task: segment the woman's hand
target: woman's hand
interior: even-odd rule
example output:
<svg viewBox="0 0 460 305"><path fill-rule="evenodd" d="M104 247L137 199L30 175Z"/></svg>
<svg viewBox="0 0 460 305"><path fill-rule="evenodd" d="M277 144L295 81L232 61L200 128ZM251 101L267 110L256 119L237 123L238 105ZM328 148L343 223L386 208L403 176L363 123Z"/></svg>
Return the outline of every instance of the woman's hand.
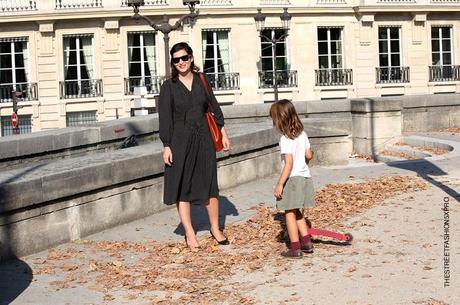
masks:
<svg viewBox="0 0 460 305"><path fill-rule="evenodd" d="M277 199L281 199L282 198L283 188L284 188L283 185L278 183L275 187L274 190L274 195Z"/></svg>
<svg viewBox="0 0 460 305"><path fill-rule="evenodd" d="M226 151L230 150L230 146L231 144L229 138L227 136L223 136L222 140L223 146L223 150Z"/></svg>
<svg viewBox="0 0 460 305"><path fill-rule="evenodd" d="M229 138L226 132L225 127L222 127L221 131L222 133L222 138L223 150L226 151L230 150L231 143Z"/></svg>
<svg viewBox="0 0 460 305"><path fill-rule="evenodd" d="M164 147L163 156L163 160L166 165L171 166L173 162L173 157L172 152L170 147Z"/></svg>

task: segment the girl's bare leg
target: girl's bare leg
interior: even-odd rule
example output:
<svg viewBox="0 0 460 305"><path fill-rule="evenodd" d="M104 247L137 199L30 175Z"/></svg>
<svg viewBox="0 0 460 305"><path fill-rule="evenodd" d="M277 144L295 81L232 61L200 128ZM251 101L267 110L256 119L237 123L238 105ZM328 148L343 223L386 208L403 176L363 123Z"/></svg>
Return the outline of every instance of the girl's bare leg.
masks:
<svg viewBox="0 0 460 305"><path fill-rule="evenodd" d="M285 213L285 217L287 229L289 237L291 243L295 242L299 242L299 233L297 224L296 213L297 210L286 210Z"/></svg>
<svg viewBox="0 0 460 305"><path fill-rule="evenodd" d="M296 210L296 220L298 231L300 232L300 236L303 236L301 237L308 235L308 227L306 222L305 219L300 211L301 210Z"/></svg>
<svg viewBox="0 0 460 305"><path fill-rule="evenodd" d="M191 206L190 202L183 202L181 201L176 204L177 208L180 218L182 224L184 228L187 244L190 248L194 248L199 247L199 244L197 240L195 232L192 225L191 214Z"/></svg>

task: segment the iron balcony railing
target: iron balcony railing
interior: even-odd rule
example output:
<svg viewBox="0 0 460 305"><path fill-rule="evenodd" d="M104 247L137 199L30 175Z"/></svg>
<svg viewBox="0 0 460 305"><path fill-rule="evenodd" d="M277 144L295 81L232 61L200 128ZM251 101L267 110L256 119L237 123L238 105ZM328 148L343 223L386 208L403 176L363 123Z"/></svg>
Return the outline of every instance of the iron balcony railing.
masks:
<svg viewBox="0 0 460 305"><path fill-rule="evenodd" d="M168 3L168 1L166 0L145 0L144 3L145 6L156 6L167 5ZM127 6L128 2L128 0L122 0L121 2L121 6Z"/></svg>
<svg viewBox="0 0 460 305"><path fill-rule="evenodd" d="M376 83L380 84L389 83L409 83L410 81L410 71L409 67L377 67L376 70Z"/></svg>
<svg viewBox="0 0 460 305"><path fill-rule="evenodd" d="M437 82L456 81L460 81L460 66L456 65L438 65L436 66L429 66L429 81L432 82Z"/></svg>
<svg viewBox="0 0 460 305"><path fill-rule="evenodd" d="M297 71L293 70L289 71L290 70L281 70L276 72L277 86L279 88L286 88L297 87ZM273 71L259 71L259 88L273 88L274 84L273 77Z"/></svg>
<svg viewBox="0 0 460 305"><path fill-rule="evenodd" d="M71 9L90 8L98 8L102 7L102 0L55 0L55 8L58 9Z"/></svg>
<svg viewBox="0 0 460 305"><path fill-rule="evenodd" d="M101 97L103 94L103 84L101 79L86 79L84 80L68 80L60 82L60 98L63 99L85 98L92 97Z"/></svg>
<svg viewBox="0 0 460 305"><path fill-rule="evenodd" d="M164 76L151 76L147 77L132 77L126 78L124 79L125 85L125 95L133 95L134 93L134 88L137 87L145 86L147 89L147 93L150 94L158 94L160 91L161 84L162 84L164 80Z"/></svg>
<svg viewBox="0 0 460 305"><path fill-rule="evenodd" d="M34 101L38 100L38 88L37 83L17 83L15 84L0 84L0 103L7 102L12 102L12 92L14 91L23 93L18 98L19 101Z"/></svg>
<svg viewBox="0 0 460 305"><path fill-rule="evenodd" d="M237 90L240 88L239 77L239 73L209 73L211 74L206 74L207 79L209 80L210 84L214 91L225 90Z"/></svg>
<svg viewBox="0 0 460 305"><path fill-rule="evenodd" d="M352 69L347 69L335 68L333 69L321 69L315 70L315 81L316 79L315 86L336 86L353 85L353 74Z"/></svg>
<svg viewBox="0 0 460 305"><path fill-rule="evenodd" d="M36 0L16 0L12 1L8 0L0 0L0 11L5 12L29 11L36 10L37 8L36 4Z"/></svg>

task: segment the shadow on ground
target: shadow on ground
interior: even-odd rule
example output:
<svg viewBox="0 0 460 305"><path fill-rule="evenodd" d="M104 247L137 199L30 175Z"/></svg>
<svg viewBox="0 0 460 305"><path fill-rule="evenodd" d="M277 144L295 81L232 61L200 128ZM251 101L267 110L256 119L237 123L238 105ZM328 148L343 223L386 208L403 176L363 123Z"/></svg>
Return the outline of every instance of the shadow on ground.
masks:
<svg viewBox="0 0 460 305"><path fill-rule="evenodd" d="M0 305L5 305L9 304L17 298L24 291L25 291L32 281L33 277L32 270L28 264L21 260L16 258L0 263Z"/></svg>
<svg viewBox="0 0 460 305"><path fill-rule="evenodd" d="M192 203L192 207L191 211L192 221L193 226L196 232L205 231L209 232L210 228L209 220L206 208L203 202L197 202L196 203ZM225 229L227 221L227 216L238 216L239 213L236 207L227 197L222 196L220 197L219 214L219 225L221 229ZM185 231L180 223L174 231L174 233L180 235L185 236ZM179 219L179 216L176 217Z"/></svg>
<svg viewBox="0 0 460 305"><path fill-rule="evenodd" d="M460 194L455 190L441 182L432 177L437 177L448 176L448 173L436 165L431 162L427 160L423 159L424 160L406 161L400 161L387 163L388 166L415 172L422 178L429 183L439 188L443 191L448 195L460 203Z"/></svg>

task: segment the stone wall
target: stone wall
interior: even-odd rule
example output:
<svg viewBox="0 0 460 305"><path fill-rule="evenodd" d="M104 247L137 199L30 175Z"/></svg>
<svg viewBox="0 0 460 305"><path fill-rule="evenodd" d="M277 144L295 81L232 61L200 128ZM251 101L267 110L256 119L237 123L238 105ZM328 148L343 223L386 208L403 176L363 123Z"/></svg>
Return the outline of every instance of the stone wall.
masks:
<svg viewBox="0 0 460 305"><path fill-rule="evenodd" d="M158 140L149 143L125 149L109 150L95 150L81 156L74 155L49 162L45 160L28 164L22 167L10 168L0 173L0 256L4 258L24 255L36 252L67 241L81 238L90 234L158 212L165 208L162 202L163 175L162 146ZM232 135L233 149L229 152L218 153L218 176L220 188L224 189L275 173L279 170L278 135L274 132L270 122L266 121L257 123L228 125L228 132ZM332 129L328 126L331 120L305 120L305 124L316 152L314 164L345 164L351 151L350 129ZM114 140L110 126L89 127L87 132L94 136L76 138L95 144L97 139ZM36 146L37 151L44 152L58 147L59 141L55 138L55 144L47 146ZM37 139L31 141L38 144L48 136L51 143L54 137L46 131L45 135L37 134ZM144 120L136 119L132 125L156 121L153 117ZM338 118L335 125L350 126L350 124ZM83 129L76 132L85 134ZM33 151L32 146L28 146L29 151ZM148 128L143 132L151 133Z"/></svg>
<svg viewBox="0 0 460 305"><path fill-rule="evenodd" d="M163 175L162 146L158 139L158 118L154 115L143 117L110 121L87 127L62 129L0 139L0 229L0 259L32 253L155 213L165 208L162 204L162 188ZM368 154L373 153L381 143L400 137L403 132L433 130L449 127L460 126L458 116L460 109L458 94L445 95L305 102L296 104L316 155L311 165L325 165L346 164L351 151ZM279 171L278 135L274 131L267 114L269 105L261 104L253 107L245 106L224 108L228 131L231 136L233 147L231 151L218 153L218 178L221 189L229 188ZM123 139L132 134L138 135L142 145L125 149L116 149Z"/></svg>
<svg viewBox="0 0 460 305"><path fill-rule="evenodd" d="M452 127L456 127L460 126L460 94L435 94L433 95L407 96L402 101L403 109L402 113L403 117L403 132L436 131Z"/></svg>

